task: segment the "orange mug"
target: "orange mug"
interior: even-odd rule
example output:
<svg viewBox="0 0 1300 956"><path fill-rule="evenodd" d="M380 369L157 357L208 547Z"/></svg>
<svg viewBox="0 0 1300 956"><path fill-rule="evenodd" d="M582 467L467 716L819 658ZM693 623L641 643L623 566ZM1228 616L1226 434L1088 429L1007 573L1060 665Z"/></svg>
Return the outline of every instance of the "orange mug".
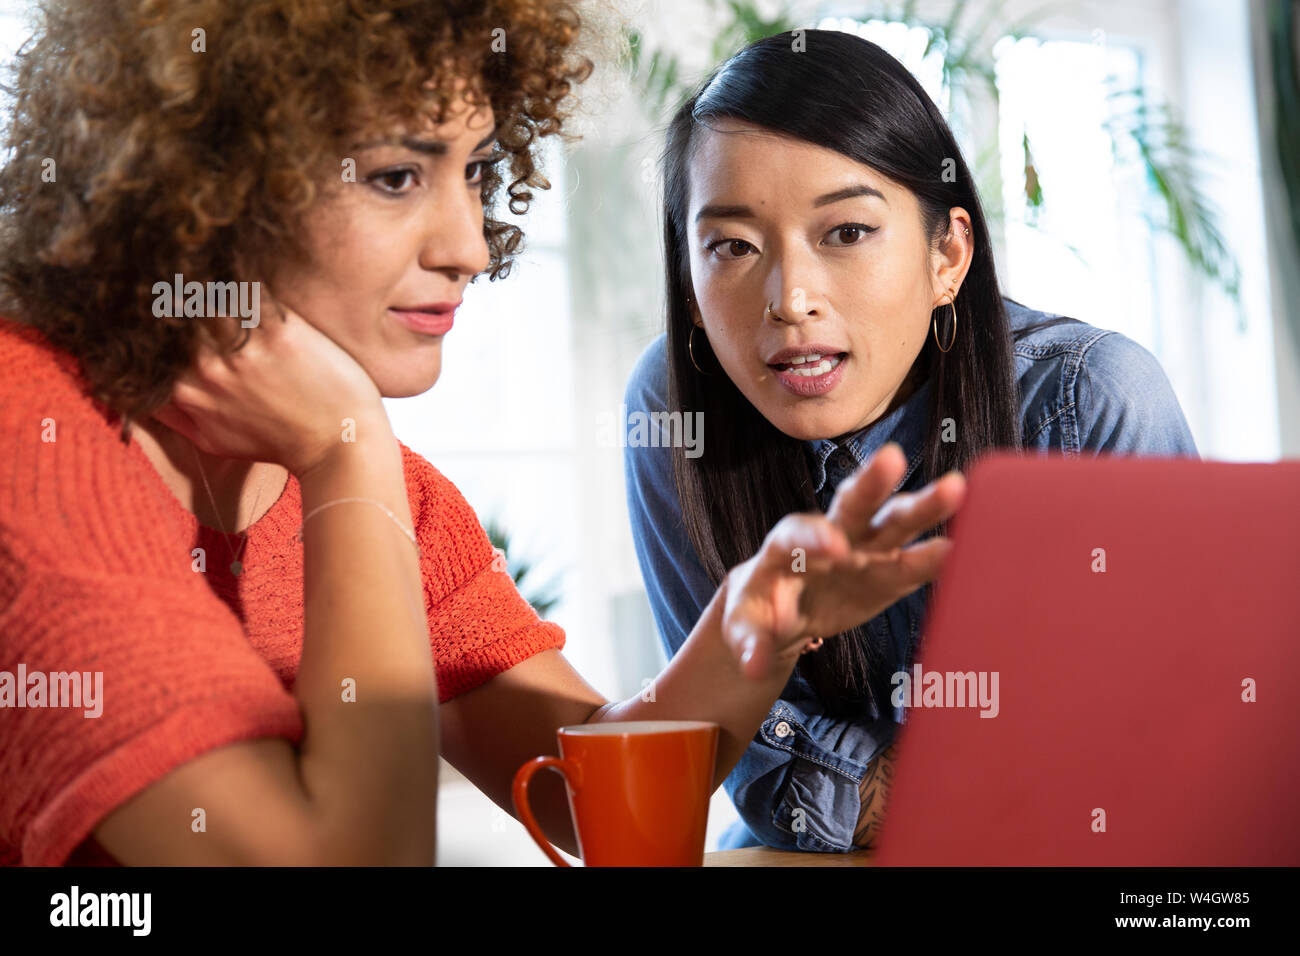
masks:
<svg viewBox="0 0 1300 956"><path fill-rule="evenodd" d="M702 866L709 803L713 792L719 725L708 722L667 720L595 723L561 727L556 734L561 757L540 756L524 764L513 778L513 801L517 815L539 846L556 865L569 866L543 835L528 804L527 787L534 773L543 768L554 769L564 777L571 816L581 856L587 866Z"/></svg>

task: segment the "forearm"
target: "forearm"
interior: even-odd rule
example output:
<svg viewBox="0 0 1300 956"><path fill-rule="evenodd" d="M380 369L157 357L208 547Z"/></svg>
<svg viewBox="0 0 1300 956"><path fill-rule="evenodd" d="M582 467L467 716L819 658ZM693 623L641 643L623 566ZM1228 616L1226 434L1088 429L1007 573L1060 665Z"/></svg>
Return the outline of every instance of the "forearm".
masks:
<svg viewBox="0 0 1300 956"><path fill-rule="evenodd" d="M652 684L653 698L646 692L625 701L612 704L592 715L595 721L660 720L699 720L717 723L720 728L714 789L721 785L742 756L785 686L795 666L793 661L778 668L778 672L760 681L743 675L738 658L723 639L721 628L727 585L724 580L684 644Z"/></svg>
<svg viewBox="0 0 1300 956"><path fill-rule="evenodd" d="M311 517L303 529L305 626L302 655L295 686L307 729L299 750L299 770L316 831L321 833L329 858L357 862L433 865L438 751L437 696L417 550L382 510L366 502L348 502L328 507ZM362 428L362 438L342 447L329 463L301 477L303 516L338 498L361 497L381 502L408 529L412 522L399 447L385 421Z"/></svg>
<svg viewBox="0 0 1300 956"><path fill-rule="evenodd" d="M879 834L883 821L892 781L895 755L892 743L870 762L859 786L861 808L853 842L855 847L867 848Z"/></svg>

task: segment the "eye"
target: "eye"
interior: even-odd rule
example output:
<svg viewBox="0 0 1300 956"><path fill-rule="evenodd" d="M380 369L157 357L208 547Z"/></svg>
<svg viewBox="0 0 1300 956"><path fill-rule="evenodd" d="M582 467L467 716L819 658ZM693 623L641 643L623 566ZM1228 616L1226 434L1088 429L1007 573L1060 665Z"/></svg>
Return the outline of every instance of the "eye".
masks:
<svg viewBox="0 0 1300 956"><path fill-rule="evenodd" d="M870 227L860 223L844 223L833 228L826 236L835 237L840 241L830 243L830 245L839 245L844 246L857 244L863 238L877 231L878 227Z"/></svg>
<svg viewBox="0 0 1300 956"><path fill-rule="evenodd" d="M471 161L466 168L466 185L481 185L485 176L490 168L496 165L504 158L505 154L498 152L484 159Z"/></svg>
<svg viewBox="0 0 1300 956"><path fill-rule="evenodd" d="M745 256L748 250L754 250L754 246L746 241L739 239L719 239L706 244L706 250L716 254L723 259L737 259ZM728 254L723 254L716 252L720 248L725 249Z"/></svg>
<svg viewBox="0 0 1300 956"><path fill-rule="evenodd" d="M404 195L411 190L402 187L418 179L418 170L410 167L405 167L397 169L387 170L374 173L365 180L386 195L395 196Z"/></svg>

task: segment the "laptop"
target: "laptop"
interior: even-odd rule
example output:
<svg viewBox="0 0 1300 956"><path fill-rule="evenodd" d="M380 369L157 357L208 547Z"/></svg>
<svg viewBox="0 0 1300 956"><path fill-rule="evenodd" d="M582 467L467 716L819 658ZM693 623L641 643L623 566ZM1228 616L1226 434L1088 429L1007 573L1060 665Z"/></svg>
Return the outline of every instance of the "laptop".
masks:
<svg viewBox="0 0 1300 956"><path fill-rule="evenodd" d="M1020 456L998 453L978 462L969 475L968 497L949 527L955 545L933 595L911 672L895 674L894 691L905 707L889 801L873 861L874 865L1300 866L1300 461L1242 465L1175 458Z"/></svg>

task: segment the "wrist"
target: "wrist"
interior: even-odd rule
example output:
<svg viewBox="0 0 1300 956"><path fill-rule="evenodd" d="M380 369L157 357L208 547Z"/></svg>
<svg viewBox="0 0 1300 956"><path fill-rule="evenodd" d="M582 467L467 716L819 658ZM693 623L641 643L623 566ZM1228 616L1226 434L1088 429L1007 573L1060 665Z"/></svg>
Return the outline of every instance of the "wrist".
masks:
<svg viewBox="0 0 1300 956"><path fill-rule="evenodd" d="M400 452L396 438L386 418L381 421L356 426L353 436L346 439L342 437L301 465L291 469L301 484L309 483L321 475L333 473L340 470L386 464L391 458L400 465Z"/></svg>
<svg viewBox="0 0 1300 956"><path fill-rule="evenodd" d="M379 521L389 520L419 550L420 546L411 509L400 447L394 438L391 442L381 442L349 448L348 452L327 458L299 478L304 521L297 532L305 545L314 539L330 538L329 527L331 523L337 526L341 520L336 516L347 513L347 524L371 521L363 513L368 511L380 516Z"/></svg>

